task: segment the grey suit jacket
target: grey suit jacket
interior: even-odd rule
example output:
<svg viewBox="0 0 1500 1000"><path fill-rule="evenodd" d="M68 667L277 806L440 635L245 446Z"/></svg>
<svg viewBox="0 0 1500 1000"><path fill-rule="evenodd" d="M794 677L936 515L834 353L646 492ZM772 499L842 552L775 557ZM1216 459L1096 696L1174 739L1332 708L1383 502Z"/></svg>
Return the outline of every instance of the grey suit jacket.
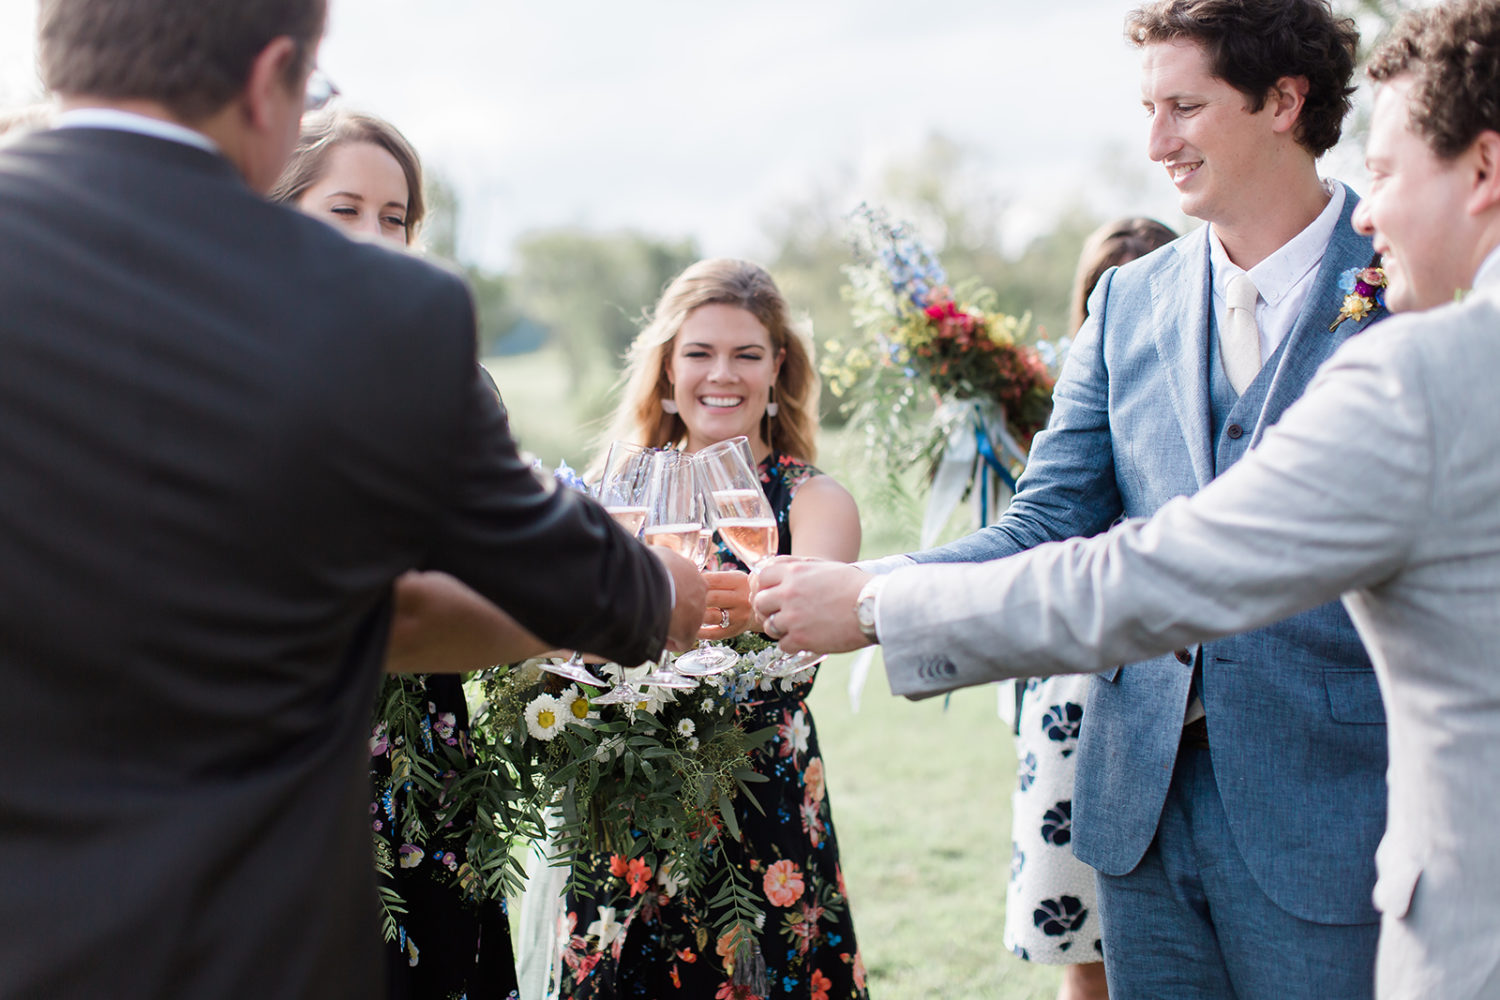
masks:
<svg viewBox="0 0 1500 1000"><path fill-rule="evenodd" d="M1500 668L1500 463L1494 456L1500 437L1500 274L1491 274L1466 303L1388 321L1342 347L1256 450L1191 498L1174 499L1152 518L1125 522L1103 536L1044 545L1015 557L973 566L922 566L896 571L880 599L881 636L893 689L900 694L928 694L1006 676L1099 669L1272 622L1340 595L1375 663L1389 721L1389 822L1377 855L1376 905L1383 913L1378 992L1385 998L1500 996L1500 793Z"/></svg>

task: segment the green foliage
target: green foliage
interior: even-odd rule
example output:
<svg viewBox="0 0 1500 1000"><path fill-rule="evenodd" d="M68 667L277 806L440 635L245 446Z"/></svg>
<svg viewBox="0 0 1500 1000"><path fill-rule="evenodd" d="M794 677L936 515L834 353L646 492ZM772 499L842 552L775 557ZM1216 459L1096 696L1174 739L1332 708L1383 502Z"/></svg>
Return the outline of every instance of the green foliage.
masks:
<svg viewBox="0 0 1500 1000"><path fill-rule="evenodd" d="M530 233L519 240L515 248L519 264L515 280L516 301L530 315L547 325L570 359L574 389L582 387L594 371L611 372L638 331L642 314L654 303L669 280L699 257L693 240L664 241L633 232L600 234L577 229L557 229Z"/></svg>

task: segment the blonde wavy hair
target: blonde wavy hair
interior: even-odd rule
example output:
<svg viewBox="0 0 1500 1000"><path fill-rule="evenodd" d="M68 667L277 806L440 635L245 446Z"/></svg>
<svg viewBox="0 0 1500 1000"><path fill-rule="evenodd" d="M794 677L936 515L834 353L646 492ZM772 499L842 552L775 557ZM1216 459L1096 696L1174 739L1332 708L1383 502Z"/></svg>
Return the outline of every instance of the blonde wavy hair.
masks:
<svg viewBox="0 0 1500 1000"><path fill-rule="evenodd" d="M620 399L601 439L596 466L611 441L622 440L655 448L679 445L688 433L680 415L664 413L660 402L673 394L666 370L677 335L687 317L697 308L715 303L739 307L754 316L769 332L773 353L785 352L774 386L778 415L762 417L762 435L774 451L808 462L815 460L820 386L809 340L792 322L788 305L770 275L758 265L742 260L723 258L698 261L687 268L669 284L627 352Z"/></svg>

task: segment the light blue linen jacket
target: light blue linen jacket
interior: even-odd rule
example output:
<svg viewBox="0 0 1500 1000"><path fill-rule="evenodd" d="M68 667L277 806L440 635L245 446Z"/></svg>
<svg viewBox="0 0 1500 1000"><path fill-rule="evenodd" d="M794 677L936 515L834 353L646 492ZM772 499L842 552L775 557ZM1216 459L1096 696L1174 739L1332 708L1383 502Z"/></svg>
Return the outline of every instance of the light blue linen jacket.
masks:
<svg viewBox="0 0 1500 1000"><path fill-rule="evenodd" d="M1373 922L1374 854L1385 823L1386 720L1372 667L1345 611L1337 601L1255 631L1097 675L1085 710L1073 806L1073 849L1077 857L1106 874L1125 874L1137 865L1154 837L1172 774L1196 657L1202 655L1202 696L1209 724L1212 761L1231 832L1257 883L1282 908L1308 921L1339 924ZM1212 310L1208 226L1103 276L1090 300L1090 319L1076 337L1056 387L1052 419L1036 440L1016 497L997 523L946 546L911 555L918 562L986 562L1047 542L1102 532L1119 518L1148 516L1175 496L1195 493L1245 452L1303 391L1312 375L1343 341L1371 320L1329 328L1341 308L1340 274L1371 262L1372 244L1349 226L1357 196L1347 188L1344 209L1300 316L1272 373L1258 418L1238 436L1211 441L1209 354Z"/></svg>

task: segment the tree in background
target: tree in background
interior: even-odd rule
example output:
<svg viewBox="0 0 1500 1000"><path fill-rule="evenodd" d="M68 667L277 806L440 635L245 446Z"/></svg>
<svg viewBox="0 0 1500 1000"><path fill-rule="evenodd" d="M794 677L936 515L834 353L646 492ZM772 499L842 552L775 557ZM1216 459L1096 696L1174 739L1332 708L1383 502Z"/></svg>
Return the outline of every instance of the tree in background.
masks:
<svg viewBox="0 0 1500 1000"><path fill-rule="evenodd" d="M587 387L602 374L612 380L625 351L639 329L643 310L656 300L668 281L700 256L692 239L665 240L633 232L598 233L569 228L537 231L522 237L516 244L515 298L524 311L547 326L552 341L561 347L568 360L574 389Z"/></svg>

